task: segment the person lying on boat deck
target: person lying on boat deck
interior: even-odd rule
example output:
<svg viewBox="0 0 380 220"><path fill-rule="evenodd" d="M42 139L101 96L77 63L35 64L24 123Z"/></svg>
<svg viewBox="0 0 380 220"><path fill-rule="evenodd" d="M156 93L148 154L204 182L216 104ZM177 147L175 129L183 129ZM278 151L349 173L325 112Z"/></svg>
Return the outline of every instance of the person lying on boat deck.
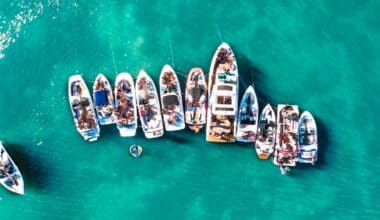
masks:
<svg viewBox="0 0 380 220"><path fill-rule="evenodd" d="M217 56L217 63L225 63L230 61L231 59L232 53L230 49L221 48L219 51L218 55Z"/></svg>
<svg viewBox="0 0 380 220"><path fill-rule="evenodd" d="M105 116L111 116L112 114L112 107L113 106L110 105L106 106L104 109L103 107L103 111L102 111Z"/></svg>
<svg viewBox="0 0 380 220"><path fill-rule="evenodd" d="M163 78L163 85L166 85L166 90L165 88L164 93L170 92L173 91L177 91L177 85L176 85L174 76L172 72L165 72L162 78Z"/></svg>
<svg viewBox="0 0 380 220"><path fill-rule="evenodd" d="M118 84L117 88L118 92L123 92L130 93L131 91L131 86L129 82L125 80L123 80Z"/></svg>
<svg viewBox="0 0 380 220"><path fill-rule="evenodd" d="M72 90L71 88L72 94L70 95L75 96L75 95L77 96L81 96L82 90L80 84L79 86L79 82L76 82L72 84Z"/></svg>
<svg viewBox="0 0 380 220"><path fill-rule="evenodd" d="M79 119L78 120L78 127L81 129L87 128L85 129L91 128L95 128L96 126L95 120L93 119L92 114L93 113L89 112L84 108L82 109L82 113Z"/></svg>
<svg viewBox="0 0 380 220"><path fill-rule="evenodd" d="M147 82L145 77L141 77L138 83L138 90L142 90L147 86Z"/></svg>
<svg viewBox="0 0 380 220"><path fill-rule="evenodd" d="M170 116L169 120L168 118L168 123L171 124L173 124L178 121L178 117L176 113L177 112L173 112Z"/></svg>
<svg viewBox="0 0 380 220"><path fill-rule="evenodd" d="M96 91L103 90L105 89L105 84L102 80L98 79L96 83L95 88Z"/></svg>
<svg viewBox="0 0 380 220"><path fill-rule="evenodd" d="M253 131L244 131L242 134L242 138L245 139L253 139L254 133Z"/></svg>

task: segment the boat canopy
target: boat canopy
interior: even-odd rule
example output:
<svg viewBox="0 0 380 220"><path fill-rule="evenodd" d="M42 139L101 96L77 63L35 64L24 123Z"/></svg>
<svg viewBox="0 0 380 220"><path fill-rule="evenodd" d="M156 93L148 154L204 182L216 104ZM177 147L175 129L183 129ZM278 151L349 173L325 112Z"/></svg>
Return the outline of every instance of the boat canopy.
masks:
<svg viewBox="0 0 380 220"><path fill-rule="evenodd" d="M95 91L94 96L94 100L95 106L103 106L108 104L107 91L103 90L99 91Z"/></svg>
<svg viewBox="0 0 380 220"><path fill-rule="evenodd" d="M163 102L164 106L175 105L179 105L179 103L178 96L174 94L170 94L172 95L167 95L163 97Z"/></svg>

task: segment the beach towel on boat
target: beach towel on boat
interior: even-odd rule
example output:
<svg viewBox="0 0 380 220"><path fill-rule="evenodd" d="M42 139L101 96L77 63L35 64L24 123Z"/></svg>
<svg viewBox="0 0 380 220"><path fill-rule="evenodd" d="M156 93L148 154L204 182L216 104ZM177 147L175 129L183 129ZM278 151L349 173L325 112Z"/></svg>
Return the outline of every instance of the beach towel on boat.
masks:
<svg viewBox="0 0 380 220"><path fill-rule="evenodd" d="M103 90L99 91L96 91L94 94L94 100L95 106L103 106L107 105L108 101L107 96L107 91Z"/></svg>

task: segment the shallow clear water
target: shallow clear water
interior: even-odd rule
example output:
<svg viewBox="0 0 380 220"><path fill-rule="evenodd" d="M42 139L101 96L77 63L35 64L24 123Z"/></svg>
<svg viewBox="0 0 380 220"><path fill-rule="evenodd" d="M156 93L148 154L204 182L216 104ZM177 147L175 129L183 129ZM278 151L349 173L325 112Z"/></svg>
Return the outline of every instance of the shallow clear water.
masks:
<svg viewBox="0 0 380 220"><path fill-rule="evenodd" d="M11 194L0 188L0 210L4 218L29 219L89 218L168 219L259 219L307 218L374 219L380 216L379 194L379 144L377 126L380 121L375 115L380 109L378 91L380 80L380 3L376 1L295 1L284 3L276 1L165 1L154 2L138 0L134 1L14 1L0 0L0 111L0 137L24 174L26 195L22 197ZM190 68L200 65L207 73L214 50L223 41L229 42L237 56L240 73L242 77L241 90L254 81L261 110L267 102L298 104L302 110L310 110L317 119L320 144L319 161L316 166L297 166L289 176L281 176L278 168L269 161L258 161L251 145L206 143L204 134L193 134L189 131L167 133L162 139L146 140L140 129L136 138L121 139L115 126L101 127L101 140L92 144L84 142L75 130L67 100L67 79L73 73L82 73L89 86L100 71L113 82L117 72L128 71L135 77L142 67L156 80L163 65L169 63L179 73L182 81ZM128 154L128 147L132 142L145 146L142 159L132 159Z"/></svg>

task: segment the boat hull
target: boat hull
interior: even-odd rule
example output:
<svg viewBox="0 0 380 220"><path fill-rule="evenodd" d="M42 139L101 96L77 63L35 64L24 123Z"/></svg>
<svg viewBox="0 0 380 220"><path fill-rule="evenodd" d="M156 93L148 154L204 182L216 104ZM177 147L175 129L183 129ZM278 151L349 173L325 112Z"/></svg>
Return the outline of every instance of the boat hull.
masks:
<svg viewBox="0 0 380 220"><path fill-rule="evenodd" d="M192 68L189 73L187 77L186 83L185 104L185 112L186 122L191 130L197 133L201 130L206 122L207 110L207 85L205 76L201 68Z"/></svg>
<svg viewBox="0 0 380 220"><path fill-rule="evenodd" d="M96 118L94 107L92 102L92 98L89 92L88 88L83 79L80 75L74 75L69 78L68 89L68 94L70 107L77 130L83 138L83 139L87 141L92 142L96 141L100 135L100 128Z"/></svg>
<svg viewBox="0 0 380 220"><path fill-rule="evenodd" d="M133 79L129 73L121 73L116 77L115 84L115 91L114 89L115 97L115 115L117 120L116 123L118 129L121 137L131 137L136 135L137 125L137 109L135 92L135 88L134 84Z"/></svg>
<svg viewBox="0 0 380 220"><path fill-rule="evenodd" d="M238 93L239 83L237 63L235 56L229 45L223 42L217 49L214 55L211 63L208 84L209 95L206 128L206 140L210 142L234 142L236 134L236 122L238 111Z"/></svg>
<svg viewBox="0 0 380 220"><path fill-rule="evenodd" d="M136 98L140 120L145 137L149 139L161 137L164 133L163 124L160 105L157 92L156 87L153 81L146 72L141 70L136 81Z"/></svg>
<svg viewBox="0 0 380 220"><path fill-rule="evenodd" d="M160 83L160 96L162 111L163 118L166 131L173 131L184 130L185 126L182 96L181 92L180 83L176 74L174 70L169 65L165 65L161 71L159 85Z"/></svg>
<svg viewBox="0 0 380 220"><path fill-rule="evenodd" d="M311 113L306 111L301 114L300 119L298 126L298 138L299 152L297 160L297 162L302 163L306 163L314 165L315 163L318 159L318 136L316 123L314 118L311 114Z"/></svg>
<svg viewBox="0 0 380 220"><path fill-rule="evenodd" d="M255 148L257 155L259 159L268 159L273 152L274 150L275 141L276 137L276 116L275 112L272 107L268 103L264 108L259 118L259 124L257 132L257 138L255 144Z"/></svg>
<svg viewBox="0 0 380 220"><path fill-rule="evenodd" d="M277 110L277 133L275 149L274 154L274 158L273 160L274 164L284 167L292 167L296 166L297 156L298 142L297 138L298 132L298 125L299 113L298 106L294 105L287 105L279 104Z"/></svg>
<svg viewBox="0 0 380 220"><path fill-rule="evenodd" d="M1 163L4 167L1 168L0 179L1 184L8 190L12 192L20 195L24 195L24 182L23 177L19 169L10 156L3 145L1 141L0 144L0 161Z"/></svg>
<svg viewBox="0 0 380 220"><path fill-rule="evenodd" d="M253 87L249 86L245 92L240 103L239 112L237 120L237 125L236 140L240 142L246 142L250 143L255 142L258 124L258 110L259 108L256 94Z"/></svg>

